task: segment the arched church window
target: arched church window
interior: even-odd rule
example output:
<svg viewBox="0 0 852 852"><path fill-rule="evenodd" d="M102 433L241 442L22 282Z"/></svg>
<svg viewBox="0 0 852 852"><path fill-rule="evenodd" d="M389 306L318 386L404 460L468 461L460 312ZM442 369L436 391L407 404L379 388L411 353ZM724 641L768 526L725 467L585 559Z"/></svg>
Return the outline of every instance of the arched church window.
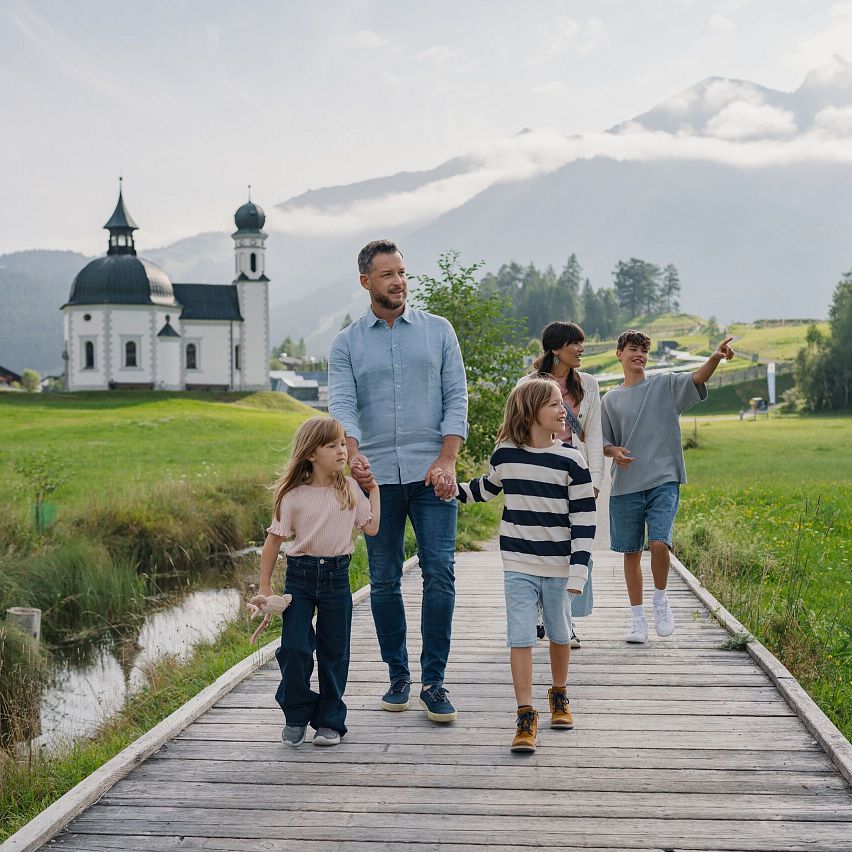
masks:
<svg viewBox="0 0 852 852"><path fill-rule="evenodd" d="M256 255L253 251L250 256L250 268L252 272L257 272L257 262Z"/></svg>
<svg viewBox="0 0 852 852"><path fill-rule="evenodd" d="M235 367L237 370L241 369L240 352L240 346L238 343L235 347L234 351Z"/></svg>
<svg viewBox="0 0 852 852"><path fill-rule="evenodd" d="M133 341L128 341L125 345L125 367L137 367L137 344Z"/></svg>
<svg viewBox="0 0 852 852"><path fill-rule="evenodd" d="M91 341L86 341L84 347L84 369L94 369L94 343Z"/></svg>
<svg viewBox="0 0 852 852"><path fill-rule="evenodd" d="M195 343L188 343L186 349L186 369L197 369L197 348Z"/></svg>

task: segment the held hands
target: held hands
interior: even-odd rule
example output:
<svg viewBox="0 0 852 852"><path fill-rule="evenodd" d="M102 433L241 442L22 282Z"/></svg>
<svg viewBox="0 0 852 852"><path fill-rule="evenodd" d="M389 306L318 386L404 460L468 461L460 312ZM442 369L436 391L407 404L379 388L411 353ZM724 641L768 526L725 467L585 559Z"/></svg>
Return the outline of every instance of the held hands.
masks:
<svg viewBox="0 0 852 852"><path fill-rule="evenodd" d="M263 616L262 621L251 637L250 644L255 644L258 638L269 622L273 614L282 614L292 602L292 596L288 594L281 596L273 594L260 594L251 598L247 606L252 620L259 615Z"/></svg>
<svg viewBox="0 0 852 852"><path fill-rule="evenodd" d="M456 496L455 465L453 461L439 456L426 473L424 484L433 486L436 496L442 500L447 500Z"/></svg>
<svg viewBox="0 0 852 852"><path fill-rule="evenodd" d="M350 456L349 461L350 470L353 478L356 482L363 490L368 492L376 486L376 482L372 472L370 464L367 458L358 451L354 455Z"/></svg>
<svg viewBox="0 0 852 852"><path fill-rule="evenodd" d="M712 357L720 361L724 359L729 361L734 358L735 353L729 345L733 339L733 337L728 337L720 343L713 353Z"/></svg>

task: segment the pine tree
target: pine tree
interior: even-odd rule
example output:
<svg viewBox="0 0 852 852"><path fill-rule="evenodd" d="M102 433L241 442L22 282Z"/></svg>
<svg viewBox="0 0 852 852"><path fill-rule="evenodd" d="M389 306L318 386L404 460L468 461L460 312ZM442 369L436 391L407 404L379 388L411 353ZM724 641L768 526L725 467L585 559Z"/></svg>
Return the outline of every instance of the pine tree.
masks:
<svg viewBox="0 0 852 852"><path fill-rule="evenodd" d="M679 298L681 292L681 288L678 270L674 263L669 263L663 271L661 293L661 300L666 313L673 312L678 312L680 307Z"/></svg>

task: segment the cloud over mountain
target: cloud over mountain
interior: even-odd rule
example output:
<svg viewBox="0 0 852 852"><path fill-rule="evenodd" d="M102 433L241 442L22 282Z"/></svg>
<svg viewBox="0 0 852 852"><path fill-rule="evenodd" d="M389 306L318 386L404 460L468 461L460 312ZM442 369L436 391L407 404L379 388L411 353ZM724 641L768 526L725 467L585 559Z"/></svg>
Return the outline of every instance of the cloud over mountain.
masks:
<svg viewBox="0 0 852 852"><path fill-rule="evenodd" d="M703 161L745 168L757 168L805 163L852 163L852 65L837 57L829 66L811 73L797 92L784 93L744 81L710 78L661 103L649 112L606 132L567 136L551 131L529 131L473 149L459 160L463 164L454 175L438 175L400 191L389 189L344 203L323 204L308 201L283 205L273 211L268 224L275 230L294 236L352 235L370 228L397 227L427 222L468 202L492 185L526 179L557 170L573 162L601 157L621 162ZM830 97L831 105L821 106Z"/></svg>

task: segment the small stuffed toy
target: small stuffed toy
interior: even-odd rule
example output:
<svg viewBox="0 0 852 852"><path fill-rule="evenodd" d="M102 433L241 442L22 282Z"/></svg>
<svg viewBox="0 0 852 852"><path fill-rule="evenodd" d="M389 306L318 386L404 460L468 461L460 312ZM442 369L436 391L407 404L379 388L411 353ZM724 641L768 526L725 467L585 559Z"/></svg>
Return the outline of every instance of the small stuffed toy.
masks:
<svg viewBox="0 0 852 852"><path fill-rule="evenodd" d="M251 637L250 642L254 644L271 619L272 615L284 613L292 601L292 595L286 594L282 596L278 595L265 596L257 595L251 598L247 605L252 620L259 615L263 616L262 621Z"/></svg>

